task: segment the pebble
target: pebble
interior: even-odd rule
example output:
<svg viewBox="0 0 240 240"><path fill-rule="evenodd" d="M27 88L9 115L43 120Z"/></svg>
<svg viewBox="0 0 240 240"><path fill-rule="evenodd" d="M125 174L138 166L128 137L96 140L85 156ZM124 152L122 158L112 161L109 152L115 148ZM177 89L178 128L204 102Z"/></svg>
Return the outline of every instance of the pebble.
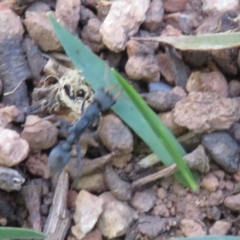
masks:
<svg viewBox="0 0 240 240"><path fill-rule="evenodd" d="M44 120L34 115L28 115L26 119L25 125L22 134L21 132L21 137L27 141L29 143L30 149L33 152L38 152L41 150L43 150L51 148L56 143L58 134L58 130L50 121Z"/></svg>
<svg viewBox="0 0 240 240"><path fill-rule="evenodd" d="M107 16L104 21L100 28L100 33L102 36L104 44L113 52L119 52L124 50L126 46L128 39L134 35L138 30L140 26L145 20L145 16L150 4L150 0L133 0L130 5L128 0L123 0L121 1L114 1ZM116 29L118 29L117 34L116 33Z"/></svg>
<svg viewBox="0 0 240 240"><path fill-rule="evenodd" d="M208 175L204 177L201 184L203 188L210 192L215 192L217 190L219 183L218 179L212 174L208 174Z"/></svg>
<svg viewBox="0 0 240 240"><path fill-rule="evenodd" d="M144 21L142 25L144 28L151 32L153 32L158 29L161 25L163 19L164 11L163 5L161 0L154 0L150 2L150 5L146 13L146 16Z"/></svg>
<svg viewBox="0 0 240 240"><path fill-rule="evenodd" d="M110 9L112 5L112 2L101 0L103 1L98 1L97 8L97 13L99 20L103 22L108 14Z"/></svg>
<svg viewBox="0 0 240 240"><path fill-rule="evenodd" d="M216 221L213 225L209 230L209 235L223 235L221 236L227 235L227 234L231 228L232 224L230 222L222 221Z"/></svg>
<svg viewBox="0 0 240 240"><path fill-rule="evenodd" d="M161 82L153 82L148 84L148 88L149 92L157 91L158 90L162 90L166 92L168 92L172 90L172 86L171 86L168 84Z"/></svg>
<svg viewBox="0 0 240 240"><path fill-rule="evenodd" d="M209 92L215 92L219 94L220 96L227 97L229 93L227 80L226 79L224 75L220 72L219 71L215 71L207 73L196 71L191 74L188 80L186 88L188 92L196 91Z"/></svg>
<svg viewBox="0 0 240 240"><path fill-rule="evenodd" d="M95 229L86 235L82 240L102 240L102 236L101 231L97 228Z"/></svg>
<svg viewBox="0 0 240 240"><path fill-rule="evenodd" d="M215 1L209 0L202 0L202 11L207 14L212 14L218 12L225 12L230 10L234 10L238 9L239 5L239 1L237 0L232 0L224 1L224 2L221 0L213 0Z"/></svg>
<svg viewBox="0 0 240 240"><path fill-rule="evenodd" d="M218 190L215 192L210 193L208 200L209 206L216 206L220 205L223 201L223 199L224 199L222 190Z"/></svg>
<svg viewBox="0 0 240 240"><path fill-rule="evenodd" d="M164 232L167 224L166 220L163 218L162 218L155 216L144 216L144 215L139 217L139 222L138 226L140 233L141 233L152 239L156 238L160 233Z"/></svg>
<svg viewBox="0 0 240 240"><path fill-rule="evenodd" d="M104 201L104 211L101 215L97 224L97 225L103 236L108 237L106 238L111 239L119 237L125 235L128 230L130 225L138 218L138 214L126 203L121 202L116 200L112 197L112 199L105 195L100 195L100 196Z"/></svg>
<svg viewBox="0 0 240 240"><path fill-rule="evenodd" d="M177 137L181 136L183 134L187 131L187 128L177 125L174 121L173 113L171 110L170 112L166 112L164 113L158 114L159 117L165 125L167 127L168 127L171 132Z"/></svg>
<svg viewBox="0 0 240 240"><path fill-rule="evenodd" d="M239 151L239 147L238 143L234 140L230 134L226 132L213 132L215 133L211 133L203 135L202 139L202 143L206 150L214 161L222 167L226 172L230 173L234 173L238 171L238 169L240 161Z"/></svg>
<svg viewBox="0 0 240 240"><path fill-rule="evenodd" d="M228 208L233 211L240 211L240 194L235 195L226 197L224 201L224 205Z"/></svg>
<svg viewBox="0 0 240 240"><path fill-rule="evenodd" d="M88 233L93 229L99 217L103 211L103 205L104 201L100 198L91 194L84 190L81 190L76 200L76 208L74 216L74 221L76 225L72 227L72 231L75 236L80 239L82 239Z"/></svg>
<svg viewBox="0 0 240 240"><path fill-rule="evenodd" d="M155 192L151 189L148 189L140 192L136 192L133 197L131 201L131 205L137 210L142 213L148 212L149 210L153 208L156 200L156 196Z"/></svg>
<svg viewBox="0 0 240 240"><path fill-rule="evenodd" d="M216 131L217 130L229 129L232 124L238 120L240 116L239 111L239 99L233 97L232 99L219 96L217 93L211 92L190 92L186 98L184 98L177 102L173 111L174 116L174 120L178 125L186 127L190 130L192 130L197 133Z"/></svg>
<svg viewBox="0 0 240 240"><path fill-rule="evenodd" d="M208 208L207 211L207 215L208 219L217 220L219 220L221 216L222 213L221 212L218 207L214 206L212 208Z"/></svg>
<svg viewBox="0 0 240 240"><path fill-rule="evenodd" d="M166 205L164 204L159 204L154 207L153 211L152 211L154 216L169 217L170 215L169 211Z"/></svg>
<svg viewBox="0 0 240 240"><path fill-rule="evenodd" d="M176 12L181 12L185 10L187 2L189 1L186 0L162 0L163 2L164 10L167 12L173 13Z"/></svg>
<svg viewBox="0 0 240 240"><path fill-rule="evenodd" d="M1 148L0 155L0 165L9 167L14 166L18 164L24 160L28 155L30 149L29 147L29 143L24 139L20 138L19 134L16 132L12 130L8 129L0 128L0 150Z"/></svg>
<svg viewBox="0 0 240 240"><path fill-rule="evenodd" d="M112 114L109 114L101 119L98 128L98 133L103 143L108 149L110 151L116 151L119 153L124 153L124 154L132 152L133 148L133 137L131 132L122 122L119 118Z"/></svg>
<svg viewBox="0 0 240 240"><path fill-rule="evenodd" d="M111 161L112 165L118 168L122 168L126 167L131 160L132 159L132 155L133 154L129 153L127 154L126 154L119 156L112 157Z"/></svg>
<svg viewBox="0 0 240 240"><path fill-rule="evenodd" d="M184 236L189 237L198 237L207 235L206 231L203 229L202 225L195 221L196 220L188 219L185 218L180 221L180 228Z"/></svg>
<svg viewBox="0 0 240 240"><path fill-rule="evenodd" d="M84 27L81 33L83 43L84 43L90 47L93 52L97 53L103 49L104 47L104 45L102 41L102 38L99 32L99 27L100 29L101 24L100 20L97 18L91 18Z"/></svg>
<svg viewBox="0 0 240 240"><path fill-rule="evenodd" d="M163 188L159 188L157 191L157 197L162 200L166 198L167 196L167 191Z"/></svg>
<svg viewBox="0 0 240 240"><path fill-rule="evenodd" d="M26 11L25 16L24 24L31 38L37 42L41 48L43 50L47 52L48 51L58 51L62 49L61 45L57 37L54 32L53 27L50 22L48 18L47 13L43 12L27 12ZM53 16L55 15L52 11L51 13Z"/></svg>
<svg viewBox="0 0 240 240"><path fill-rule="evenodd" d="M15 106L5 106L7 107L0 108L0 127L4 128L5 127L11 122L15 120L20 113L17 107Z"/></svg>
<svg viewBox="0 0 240 240"><path fill-rule="evenodd" d="M231 126L230 131L233 135L236 141L237 140L239 143L240 139L240 123L238 122L236 122Z"/></svg>

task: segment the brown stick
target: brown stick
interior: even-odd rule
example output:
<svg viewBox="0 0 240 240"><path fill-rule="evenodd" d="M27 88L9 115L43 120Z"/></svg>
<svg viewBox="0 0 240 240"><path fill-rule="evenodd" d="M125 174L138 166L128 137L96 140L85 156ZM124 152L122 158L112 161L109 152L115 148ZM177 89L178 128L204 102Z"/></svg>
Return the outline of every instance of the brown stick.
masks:
<svg viewBox="0 0 240 240"><path fill-rule="evenodd" d="M47 220L44 229L44 233L48 234L47 235L47 239L46 237L45 240L64 240L71 223L71 220L70 213L67 209L67 198L69 183L68 175L64 170L59 176L56 188L54 195L52 206Z"/></svg>
<svg viewBox="0 0 240 240"><path fill-rule="evenodd" d="M203 173L208 172L210 167L209 164L209 159L205 152L204 146L200 145L192 152L183 157L189 167L193 169L197 170ZM134 188L139 187L143 185L157 180L161 178L165 178L169 176L170 176L178 171L177 165L175 164L174 164L158 172L142 178L135 181L131 184L131 187Z"/></svg>

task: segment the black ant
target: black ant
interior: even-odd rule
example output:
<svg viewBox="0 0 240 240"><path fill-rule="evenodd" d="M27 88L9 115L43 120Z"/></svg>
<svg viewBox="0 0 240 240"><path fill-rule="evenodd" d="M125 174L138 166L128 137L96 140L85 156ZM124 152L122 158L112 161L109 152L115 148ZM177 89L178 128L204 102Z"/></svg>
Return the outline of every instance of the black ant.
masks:
<svg viewBox="0 0 240 240"><path fill-rule="evenodd" d="M78 167L80 168L81 161L81 157L79 141L81 134L85 131L87 127L94 123L95 120L101 112L103 112L111 108L115 104L116 100L121 93L117 93L115 97L109 93L110 88L106 90L102 88L95 92L93 97L93 101L88 107L85 111L80 119L70 128L68 137L58 145L51 150L48 160L48 164L51 174L57 173L63 170L63 168L67 165L70 160L71 156L71 151L74 144L76 144L77 155L78 163ZM77 175L73 184L74 186L78 176Z"/></svg>

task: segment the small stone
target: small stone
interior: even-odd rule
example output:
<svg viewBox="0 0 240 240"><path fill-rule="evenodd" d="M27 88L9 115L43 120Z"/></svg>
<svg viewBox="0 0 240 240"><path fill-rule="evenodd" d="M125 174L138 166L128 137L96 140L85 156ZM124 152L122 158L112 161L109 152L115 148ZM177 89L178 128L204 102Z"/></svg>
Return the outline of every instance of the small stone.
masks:
<svg viewBox="0 0 240 240"><path fill-rule="evenodd" d="M80 11L80 21L83 26L85 26L88 22L90 19L95 18L96 18L96 15L89 9L83 6L81 6Z"/></svg>
<svg viewBox="0 0 240 240"><path fill-rule="evenodd" d="M73 32L76 30L79 22L80 17L80 13L81 1L77 0L70 0L72 1L64 0L58 0L55 8L56 17L61 24L70 31Z"/></svg>
<svg viewBox="0 0 240 240"><path fill-rule="evenodd" d="M221 212L218 207L214 206L215 207L209 208L207 210L207 215L208 219L217 220L219 220L221 216Z"/></svg>
<svg viewBox="0 0 240 240"><path fill-rule="evenodd" d="M212 235L223 235L221 236L227 235L227 234L231 228L232 224L228 222L224 221L216 221L213 225L209 230L209 234Z"/></svg>
<svg viewBox="0 0 240 240"><path fill-rule="evenodd" d="M138 30L140 26L145 20L145 16L150 4L150 0L133 0L130 5L128 0L124 0L120 1L114 1L107 16L104 21L100 29L100 33L102 36L104 44L112 51L119 52L125 49L128 38L132 37ZM118 29L118 34L116 34L116 29Z"/></svg>
<svg viewBox="0 0 240 240"><path fill-rule="evenodd" d="M213 171L212 174L213 174L220 180L224 178L225 176L225 172L221 170L215 170L217 171Z"/></svg>
<svg viewBox="0 0 240 240"><path fill-rule="evenodd" d="M20 112L16 106L5 106L7 107L0 108L0 127L4 128L11 122L15 120L20 113Z"/></svg>
<svg viewBox="0 0 240 240"><path fill-rule="evenodd" d="M100 0L102 1L98 1L97 9L97 13L99 20L103 22L108 14L110 9L112 5L112 2L105 0Z"/></svg>
<svg viewBox="0 0 240 240"><path fill-rule="evenodd" d="M160 26L162 22L164 13L163 5L161 0L154 0L150 2L150 5L146 13L145 21L144 21L142 26L146 29L152 32L158 29Z"/></svg>
<svg viewBox="0 0 240 240"><path fill-rule="evenodd" d="M207 235L206 231L203 229L202 225L201 225L195 221L191 219L189 219L183 218L180 223L180 227L184 236L189 237L198 237Z"/></svg>
<svg viewBox="0 0 240 240"><path fill-rule="evenodd" d="M118 168L122 168L126 167L131 160L132 158L132 154L123 154L125 155L117 156L112 157L111 161L113 165L114 166Z"/></svg>
<svg viewBox="0 0 240 240"><path fill-rule="evenodd" d="M82 240L102 240L102 235L99 229L96 229L92 231L85 236Z"/></svg>
<svg viewBox="0 0 240 240"><path fill-rule="evenodd" d="M125 235L129 227L132 223L132 222L138 218L137 213L126 203L121 202L116 200L112 200L105 202L104 207L104 211L101 215L97 224L102 234L109 239L111 239L119 237ZM101 194L100 198L104 199Z"/></svg>
<svg viewBox="0 0 240 240"><path fill-rule="evenodd" d="M164 9L166 12L170 12L172 13L177 12L181 12L185 10L187 2L187 0L163 0L163 3Z"/></svg>
<svg viewBox="0 0 240 240"><path fill-rule="evenodd" d="M205 176L203 179L201 184L203 188L209 191L210 192L215 192L217 189L219 184L218 179L212 174L208 174L210 175Z"/></svg>
<svg viewBox="0 0 240 240"><path fill-rule="evenodd" d="M224 201L224 205L228 208L233 211L240 211L240 194L235 195L226 197Z"/></svg>
<svg viewBox="0 0 240 240"><path fill-rule="evenodd" d="M130 131L122 122L119 118L112 114L109 114L101 119L100 123L98 127L98 132L101 139L104 145L111 151L117 151L118 153L122 153L126 154L132 152L133 148L133 137Z"/></svg>
<svg viewBox="0 0 240 240"><path fill-rule="evenodd" d="M209 206L216 206L220 205L223 201L223 194L222 190L218 190L215 192L210 193L208 200Z"/></svg>
<svg viewBox="0 0 240 240"><path fill-rule="evenodd" d="M101 22L96 18L91 18L84 27L81 33L83 42L90 47L93 52L97 53L104 48L104 45L102 41L102 38L99 32L99 29L101 25Z"/></svg>
<svg viewBox="0 0 240 240"><path fill-rule="evenodd" d="M33 2L32 4L29 4L26 10L27 13L27 11L32 12L47 12L51 10L50 6L46 3L44 2L40 2L41 1L37 2Z"/></svg>
<svg viewBox="0 0 240 240"><path fill-rule="evenodd" d="M103 210L103 200L100 198L91 194L84 190L82 190L78 195L77 199L76 200L76 210L74 216L74 220L76 225L72 227L72 231L75 236L80 239L82 239L88 233L92 230L98 220L99 217Z"/></svg>
<svg viewBox="0 0 240 240"><path fill-rule="evenodd" d="M232 137L229 133L225 132L216 132L212 133L203 135L202 139L202 143L206 150L214 161L222 167L226 172L230 173L234 173L238 171L238 167L240 162L239 150L239 146L238 144Z"/></svg>
<svg viewBox="0 0 240 240"><path fill-rule="evenodd" d="M237 0L229 0L225 2L224 2L221 0L213 0L215 1L209 0L203 0L202 3L202 9L205 14L212 14L218 12L224 12L232 10L234 10L238 9L239 5L239 1Z"/></svg>
<svg viewBox="0 0 240 240"><path fill-rule="evenodd" d="M231 191L234 189L234 185L236 185L231 181L227 181L225 186L226 190Z"/></svg>
<svg viewBox="0 0 240 240"><path fill-rule="evenodd" d="M16 132L12 130L8 129L0 128L0 150L1 148L0 155L0 165L9 167L14 166L18 164L24 160L28 155L30 149L29 146L28 142L24 139L20 138L19 134Z"/></svg>
<svg viewBox="0 0 240 240"><path fill-rule="evenodd" d="M103 173L93 173L88 175L87 175L80 178L79 179L77 182L76 187L75 187L77 190L84 189L90 192L95 192L100 193L105 191L109 189L108 188L105 181Z"/></svg>
<svg viewBox="0 0 240 240"><path fill-rule="evenodd" d="M170 84L174 84L174 74L169 57L166 53L159 53L157 56L158 63L159 65L160 71L165 80Z"/></svg>
<svg viewBox="0 0 240 240"><path fill-rule="evenodd" d="M43 12L26 12L25 15L26 19L25 17L24 23L26 27L31 38L35 40L44 51L58 51L62 49L61 45L54 31L53 27L48 18L47 13Z"/></svg>
<svg viewBox="0 0 240 240"><path fill-rule="evenodd" d="M187 190L181 185L177 182L175 182L172 188L172 193L173 193L180 197L183 197L187 195Z"/></svg>
<svg viewBox="0 0 240 240"><path fill-rule="evenodd" d="M190 130L199 133L209 131L209 132L218 130L229 129L232 124L238 120L240 116L239 111L239 99L235 98L232 99L219 96L217 93L211 92L190 92L186 98L184 98L177 102L173 111L174 120L178 125L186 127Z"/></svg>
<svg viewBox="0 0 240 240"><path fill-rule="evenodd" d="M240 123L237 122L235 123L231 126L230 130L233 135L236 141L237 140L239 143L240 139Z"/></svg>
<svg viewBox="0 0 240 240"><path fill-rule="evenodd" d="M175 28L171 25L167 25L163 30L161 33L161 36L180 36L182 35L181 31Z"/></svg>
<svg viewBox="0 0 240 240"><path fill-rule="evenodd" d="M131 201L132 206L137 210L142 213L147 212L151 209L152 209L154 205L156 200L156 196L154 191L152 189L148 189L140 192L136 192L134 195L133 199Z"/></svg>
<svg viewBox="0 0 240 240"><path fill-rule="evenodd" d="M198 71L192 73L189 78L186 87L188 92L194 91L211 92L215 92L219 94L220 96L227 97L229 93L228 88L228 84L226 79L222 73L217 71L207 73L203 73Z"/></svg>
<svg viewBox="0 0 240 240"><path fill-rule="evenodd" d="M165 204L158 204L158 205L154 207L153 211L152 211L154 216L169 217L170 215L169 211Z"/></svg>
<svg viewBox="0 0 240 240"><path fill-rule="evenodd" d="M157 191L157 197L162 200L166 198L167 196L167 191L163 188L159 188Z"/></svg>
<svg viewBox="0 0 240 240"><path fill-rule="evenodd" d="M57 140L58 130L50 121L44 120L34 115L30 115L28 116L27 116L23 132L21 133L21 137L27 141L28 141L30 148L32 152L38 152L43 149L43 150L51 148L56 142Z"/></svg>
<svg viewBox="0 0 240 240"><path fill-rule="evenodd" d="M139 225L138 223L139 230L141 233L152 239L157 237L160 233L164 232L166 225L167 224L165 219L155 216L156 217L150 216L143 216L139 217Z"/></svg>
<svg viewBox="0 0 240 240"><path fill-rule="evenodd" d="M73 190L70 190L68 193L67 200L67 204L70 209L75 208L76 206L76 200L78 196L78 192Z"/></svg>

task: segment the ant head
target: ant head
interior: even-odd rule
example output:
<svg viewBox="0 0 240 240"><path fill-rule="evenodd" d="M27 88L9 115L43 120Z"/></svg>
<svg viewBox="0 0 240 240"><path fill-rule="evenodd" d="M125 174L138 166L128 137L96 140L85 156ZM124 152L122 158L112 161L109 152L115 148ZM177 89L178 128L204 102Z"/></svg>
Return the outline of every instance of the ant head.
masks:
<svg viewBox="0 0 240 240"><path fill-rule="evenodd" d="M111 109L111 106L115 104L116 100L115 96L114 98L113 96L109 91L102 88L98 90L97 90L94 95L94 101L95 101L99 104L100 108L101 111L105 111L109 109L110 107Z"/></svg>

